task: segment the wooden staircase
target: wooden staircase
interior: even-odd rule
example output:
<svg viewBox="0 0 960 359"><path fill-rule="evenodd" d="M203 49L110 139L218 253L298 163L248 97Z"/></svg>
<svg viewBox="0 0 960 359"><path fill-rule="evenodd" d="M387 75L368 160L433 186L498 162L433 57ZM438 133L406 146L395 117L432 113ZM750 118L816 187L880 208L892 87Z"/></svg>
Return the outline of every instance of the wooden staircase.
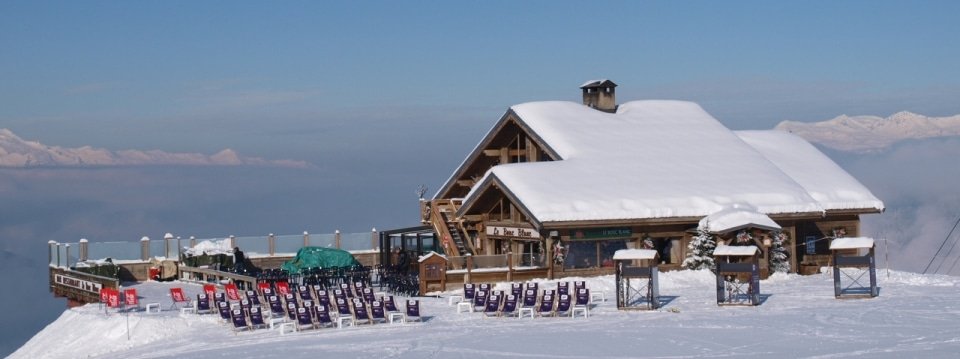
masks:
<svg viewBox="0 0 960 359"><path fill-rule="evenodd" d="M441 241L445 254L449 257L457 257L475 253L472 243L467 237L461 221L456 218L456 212L460 204L459 200L452 200L442 199L429 202L429 216L428 220L436 232L441 237Z"/></svg>

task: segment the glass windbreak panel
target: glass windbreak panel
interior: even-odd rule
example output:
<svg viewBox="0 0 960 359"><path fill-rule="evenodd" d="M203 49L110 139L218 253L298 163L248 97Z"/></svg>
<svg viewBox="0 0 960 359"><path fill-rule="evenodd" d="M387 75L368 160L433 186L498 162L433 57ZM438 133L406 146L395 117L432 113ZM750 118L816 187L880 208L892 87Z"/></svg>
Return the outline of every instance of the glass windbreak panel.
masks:
<svg viewBox="0 0 960 359"><path fill-rule="evenodd" d="M424 252L428 253L432 251L434 252L443 253L437 244L432 235L428 235L424 236L421 236L423 247Z"/></svg>
<svg viewBox="0 0 960 359"><path fill-rule="evenodd" d="M472 257L473 265L473 269L492 268L502 268L506 269L508 267L506 255L480 255Z"/></svg>
<svg viewBox="0 0 960 359"><path fill-rule="evenodd" d="M448 257L447 268L448 271L455 270L466 270L466 258L461 256L462 257Z"/></svg>
<svg viewBox="0 0 960 359"><path fill-rule="evenodd" d="M315 247L334 248L336 235L332 233L325 233L323 234L309 234L309 245Z"/></svg>
<svg viewBox="0 0 960 359"><path fill-rule="evenodd" d="M341 233L341 249L349 251L372 250L372 232L362 232L360 233Z"/></svg>
<svg viewBox="0 0 960 359"><path fill-rule="evenodd" d="M297 253L299 249L303 247L303 235L280 235L275 237L276 239L276 253L281 253L285 255L293 255Z"/></svg>
<svg viewBox="0 0 960 359"><path fill-rule="evenodd" d="M88 260L101 260L109 258L113 260L136 260L141 258L141 245L139 240L132 242L88 242ZM71 256L75 256L79 254L77 245L71 245ZM73 263L73 258L70 263Z"/></svg>
<svg viewBox="0 0 960 359"><path fill-rule="evenodd" d="M167 257L167 245L166 240L162 239L155 240L149 240L149 249L148 258L157 257Z"/></svg>
<svg viewBox="0 0 960 359"><path fill-rule="evenodd" d="M246 237L234 237L234 246L239 247L242 252L248 257L254 254L265 255L269 255L269 241L267 236L259 236L253 237L250 236Z"/></svg>

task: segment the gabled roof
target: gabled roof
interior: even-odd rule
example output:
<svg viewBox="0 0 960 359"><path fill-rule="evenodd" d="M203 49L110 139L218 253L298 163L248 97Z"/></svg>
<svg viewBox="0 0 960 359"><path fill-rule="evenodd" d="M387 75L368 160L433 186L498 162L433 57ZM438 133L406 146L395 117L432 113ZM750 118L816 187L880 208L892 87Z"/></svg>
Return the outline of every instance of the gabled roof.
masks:
<svg viewBox="0 0 960 359"><path fill-rule="evenodd" d="M591 80L586 82L579 87L582 89L590 88L607 87L616 87L616 84L610 80L606 79L598 79L596 80Z"/></svg>
<svg viewBox="0 0 960 359"><path fill-rule="evenodd" d="M843 177L860 184L813 147L795 158L781 158L764 146L760 152L694 103L679 101L635 101L620 105L615 113L604 113L574 102L550 101L514 105L506 114L513 114L517 122L553 152L557 161L504 164L491 168L465 198L461 213L466 212L479 195L478 190L490 188L491 177L524 207L525 212L537 223L575 221L640 219L682 217L703 217L736 203L748 204L763 214L798 213L821 213L834 206L825 190L812 193L807 189L828 189L834 183L805 178L799 182L789 174L801 168L778 162L812 160L823 178ZM882 203L861 185L848 187L843 207L853 209L882 209ZM495 133L491 129L474 153ZM752 142L764 136L745 133ZM796 147L798 142L791 140L782 145ZM826 166L824 160L834 167Z"/></svg>

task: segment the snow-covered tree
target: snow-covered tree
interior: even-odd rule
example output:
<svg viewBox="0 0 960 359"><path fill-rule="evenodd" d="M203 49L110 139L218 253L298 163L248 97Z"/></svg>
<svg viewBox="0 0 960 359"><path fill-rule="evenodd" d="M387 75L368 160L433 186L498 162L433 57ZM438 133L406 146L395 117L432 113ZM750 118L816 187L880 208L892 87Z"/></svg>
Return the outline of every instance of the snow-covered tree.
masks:
<svg viewBox="0 0 960 359"><path fill-rule="evenodd" d="M791 270L789 256L786 246L789 244L789 240L786 234L780 231L775 231L770 234L772 239L771 247L769 251L769 266L771 271L787 273Z"/></svg>
<svg viewBox="0 0 960 359"><path fill-rule="evenodd" d="M713 255L714 250L716 247L716 241L713 236L708 232L706 223L697 229L697 235L691 241L688 246L688 250L687 255L682 264L685 268L694 270L705 269L713 270L715 266Z"/></svg>

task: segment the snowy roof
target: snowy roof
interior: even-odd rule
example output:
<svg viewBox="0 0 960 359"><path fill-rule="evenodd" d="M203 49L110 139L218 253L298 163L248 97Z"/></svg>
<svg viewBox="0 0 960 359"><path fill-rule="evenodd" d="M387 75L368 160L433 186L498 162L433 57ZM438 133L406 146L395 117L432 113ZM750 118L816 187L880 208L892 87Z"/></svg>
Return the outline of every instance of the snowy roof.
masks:
<svg viewBox="0 0 960 359"><path fill-rule="evenodd" d="M715 248L714 253L713 251L714 256L752 256L756 254L759 249L755 246L751 245L745 246L740 246L720 245Z"/></svg>
<svg viewBox="0 0 960 359"><path fill-rule="evenodd" d="M591 80L587 81L580 86L581 90L582 88L593 87L597 87L604 84L604 83L608 83L614 87L618 86L617 85L608 79L597 79L595 80Z"/></svg>
<svg viewBox="0 0 960 359"><path fill-rule="evenodd" d="M778 230L782 228L766 215L761 213L756 212L753 208L743 205L735 205L711 214L700 220L699 227L705 227L709 232L718 233L725 233L746 228L757 228L767 230Z"/></svg>
<svg viewBox="0 0 960 359"><path fill-rule="evenodd" d="M884 210L884 203L878 199L862 184L810 143L796 135L775 130L765 131L737 131L736 134L804 188L825 210L866 209Z"/></svg>
<svg viewBox="0 0 960 359"><path fill-rule="evenodd" d="M559 101L525 103L511 107L522 127L528 128L559 157L558 161L505 164L491 168L465 198L464 207L468 207L485 185L495 180L538 222L638 219L680 217L703 217L736 203L745 203L766 214L823 212L824 208L803 186L693 102L654 100L629 102L619 106L616 113L597 111L579 103ZM868 198L869 209L881 204L861 185L852 195L858 198Z"/></svg>
<svg viewBox="0 0 960 359"><path fill-rule="evenodd" d="M446 256L433 251L432 251L427 254L419 257L418 259L418 263L422 262L429 258L433 256L438 256L447 259L447 257Z"/></svg>
<svg viewBox="0 0 960 359"><path fill-rule="evenodd" d="M843 237L841 238L836 238L831 241L830 248L832 250L847 249L874 248L874 239L867 237Z"/></svg>
<svg viewBox="0 0 960 359"><path fill-rule="evenodd" d="M657 255L657 252L655 250L645 249L623 249L616 251L612 259L615 260L631 260L635 259L646 260L654 259Z"/></svg>

